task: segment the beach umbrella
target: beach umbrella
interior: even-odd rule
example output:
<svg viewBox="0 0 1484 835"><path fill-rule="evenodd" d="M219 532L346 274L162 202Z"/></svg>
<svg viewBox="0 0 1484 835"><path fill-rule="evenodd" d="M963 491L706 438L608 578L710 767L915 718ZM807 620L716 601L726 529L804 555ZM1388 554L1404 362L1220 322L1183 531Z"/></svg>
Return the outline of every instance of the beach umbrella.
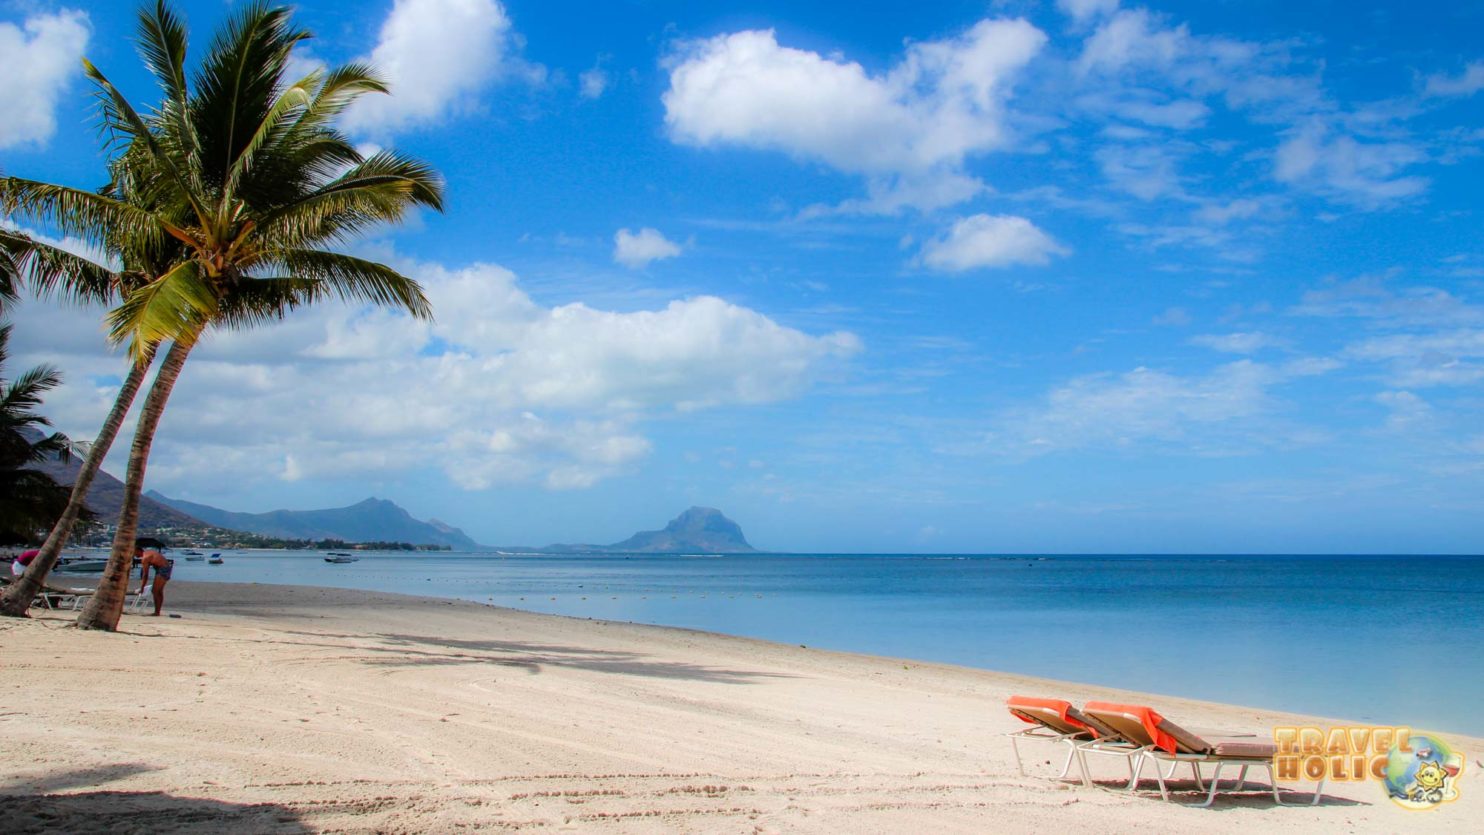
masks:
<svg viewBox="0 0 1484 835"><path fill-rule="evenodd" d="M39 549L31 549L23 552L17 557L15 561L28 566L36 556L40 553Z"/></svg>

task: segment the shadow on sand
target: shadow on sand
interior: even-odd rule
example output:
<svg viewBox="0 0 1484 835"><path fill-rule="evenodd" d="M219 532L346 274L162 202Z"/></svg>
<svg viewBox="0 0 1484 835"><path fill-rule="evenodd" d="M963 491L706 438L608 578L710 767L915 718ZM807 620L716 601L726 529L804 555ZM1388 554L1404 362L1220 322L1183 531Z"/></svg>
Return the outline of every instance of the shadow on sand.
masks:
<svg viewBox="0 0 1484 835"><path fill-rule="evenodd" d="M17 793L0 788L0 804L6 835L29 835L35 832L137 832L142 835L157 832L260 832L289 835L313 831L293 809L274 804L237 804L206 798L185 798L164 792L125 792ZM83 785L90 780L111 780L126 774L110 774L109 768L90 768L29 781L27 785L66 786Z"/></svg>
<svg viewBox="0 0 1484 835"><path fill-rule="evenodd" d="M764 679L793 677L789 675L647 659L642 654L518 641L481 640L474 641L405 634L343 635L315 632L281 632L323 640L319 641L295 641L298 646L314 646L341 650L352 649L367 656L364 660L367 665L394 668L403 667L488 664L524 670L533 675L548 667L562 667L611 674L732 684L745 684ZM323 639L345 638L347 643L325 643ZM364 645L368 639L376 643Z"/></svg>

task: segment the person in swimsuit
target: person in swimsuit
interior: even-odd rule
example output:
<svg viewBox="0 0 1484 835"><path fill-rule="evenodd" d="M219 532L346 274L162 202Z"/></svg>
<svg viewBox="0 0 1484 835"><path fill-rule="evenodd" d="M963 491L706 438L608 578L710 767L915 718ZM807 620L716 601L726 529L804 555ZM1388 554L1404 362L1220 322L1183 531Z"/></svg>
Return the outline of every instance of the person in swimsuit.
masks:
<svg viewBox="0 0 1484 835"><path fill-rule="evenodd" d="M171 576L174 561L166 560L158 550L138 548L135 555L141 562L141 582L138 593L143 593L148 583L151 567L155 572L152 593L154 605L154 616L160 616L164 598L164 589Z"/></svg>

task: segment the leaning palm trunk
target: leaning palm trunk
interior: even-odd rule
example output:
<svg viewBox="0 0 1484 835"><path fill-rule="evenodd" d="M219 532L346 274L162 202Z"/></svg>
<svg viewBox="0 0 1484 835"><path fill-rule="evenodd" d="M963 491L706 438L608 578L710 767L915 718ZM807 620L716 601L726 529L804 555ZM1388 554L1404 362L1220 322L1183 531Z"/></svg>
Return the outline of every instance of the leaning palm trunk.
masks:
<svg viewBox="0 0 1484 835"><path fill-rule="evenodd" d="M125 494L109 559L100 583L76 621L80 628L114 631L121 616L129 582L138 524L138 513L146 467L154 435L168 399L195 340L183 339L172 343L146 397L136 428L128 465Z"/></svg>
<svg viewBox="0 0 1484 835"><path fill-rule="evenodd" d="M140 360L134 363L120 388L113 407L85 459L73 485L68 505L52 529L40 551L21 578L9 588L0 600L0 615L24 617L35 595L41 591L47 577L55 565L85 505L88 490L118 433L153 359L155 351L152 345Z"/></svg>

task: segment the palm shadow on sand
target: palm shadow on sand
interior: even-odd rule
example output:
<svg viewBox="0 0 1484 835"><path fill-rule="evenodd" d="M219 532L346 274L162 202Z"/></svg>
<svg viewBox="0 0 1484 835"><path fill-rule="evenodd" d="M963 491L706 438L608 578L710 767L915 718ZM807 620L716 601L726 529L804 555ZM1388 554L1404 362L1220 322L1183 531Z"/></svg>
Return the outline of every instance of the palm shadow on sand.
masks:
<svg viewBox="0 0 1484 835"><path fill-rule="evenodd" d="M482 640L463 640L410 634L346 635L312 632L285 632L291 634L322 639L375 640L371 646L342 643L294 642L299 645L316 646L344 650L354 646L354 652L366 654L362 662L373 667L402 667L470 665L488 664L525 670L534 675L549 667L573 668L611 674L744 685L763 679L792 678L783 674L650 659L637 653L518 641Z"/></svg>
<svg viewBox="0 0 1484 835"><path fill-rule="evenodd" d="M204 798L178 796L159 791L96 791L53 793L60 789L95 786L156 768L138 764L121 764L18 778L0 787L0 816L4 817L0 828L8 835L30 835L34 833L111 833L244 832L292 835L314 831L295 810L275 804L240 804Z"/></svg>

